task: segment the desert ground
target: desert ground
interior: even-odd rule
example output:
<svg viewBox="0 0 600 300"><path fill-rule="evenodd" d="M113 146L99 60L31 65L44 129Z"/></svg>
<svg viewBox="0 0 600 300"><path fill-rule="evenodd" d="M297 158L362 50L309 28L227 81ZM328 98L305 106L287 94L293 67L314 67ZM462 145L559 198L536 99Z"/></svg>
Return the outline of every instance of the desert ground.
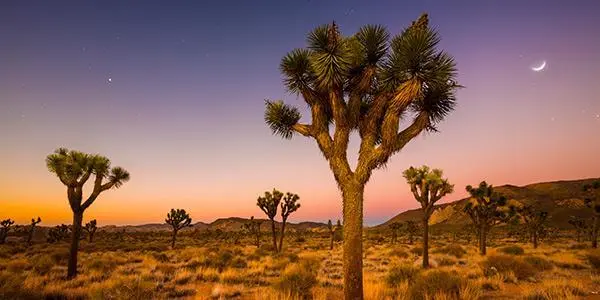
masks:
<svg viewBox="0 0 600 300"><path fill-rule="evenodd" d="M289 233L281 253L274 253L270 247L270 234L266 232L261 237L262 247L256 247L252 238L241 232L181 232L174 250L170 246L170 234L166 232L115 232L99 231L93 243L82 239L79 263L80 276L72 280L66 280L66 264L68 256L68 239L50 244L39 240L28 246L15 238L0 246L0 298L5 299L273 299L343 299L342 283L341 238L337 236L333 251L329 249L330 238L327 232L299 231ZM364 245L365 299L600 299L600 250L591 249L588 241L574 242L575 232L565 231L543 239L536 250L525 240L507 236L501 229L493 231L488 242L488 252L486 256L479 255L475 237L469 230L454 232L434 227L431 232L430 251L431 269L421 270L421 243L417 238L412 246L402 234L394 244L386 230L365 230Z"/></svg>

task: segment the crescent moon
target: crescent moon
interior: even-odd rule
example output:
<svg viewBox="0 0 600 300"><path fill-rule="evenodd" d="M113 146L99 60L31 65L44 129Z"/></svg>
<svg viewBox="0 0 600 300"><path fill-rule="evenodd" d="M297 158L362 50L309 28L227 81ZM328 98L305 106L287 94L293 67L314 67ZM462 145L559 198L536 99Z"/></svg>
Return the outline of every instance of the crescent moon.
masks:
<svg viewBox="0 0 600 300"><path fill-rule="evenodd" d="M543 61L542 64L536 67L532 67L531 69L536 72L542 71L546 66L546 61Z"/></svg>

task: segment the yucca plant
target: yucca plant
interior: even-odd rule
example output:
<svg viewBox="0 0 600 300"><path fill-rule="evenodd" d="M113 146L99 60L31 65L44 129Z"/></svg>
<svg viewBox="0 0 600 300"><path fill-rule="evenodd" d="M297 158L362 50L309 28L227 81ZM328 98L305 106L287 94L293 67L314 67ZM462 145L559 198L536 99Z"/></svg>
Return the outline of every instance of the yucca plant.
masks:
<svg viewBox="0 0 600 300"><path fill-rule="evenodd" d="M357 33L351 36L343 36L335 23L318 27L308 34L306 48L293 50L283 57L280 67L288 91L301 96L309 106L311 117L310 123L300 123L302 117L299 110L280 101L266 101L265 121L273 133L288 139L297 134L313 138L326 160L342 193L343 203L344 243L343 249L344 291L345 299L363 299L362 264L363 190L374 170L385 165L390 157L399 151L411 140L426 131L436 132L436 126L455 106L455 90L460 87L456 82L456 68L453 58L445 52L438 49L440 37L429 25L428 16L424 14L410 26L392 38L385 27L377 25L362 26ZM354 170L349 165L347 154L350 136L352 131L357 131L361 140L358 162Z"/></svg>
<svg viewBox="0 0 600 300"><path fill-rule="evenodd" d="M167 218L165 220L166 224L170 225L172 228L172 232L171 247L175 249L176 237L177 239L177 234L181 229L192 226L191 224L192 220L188 213L183 209L171 209L171 211L167 214Z"/></svg>
<svg viewBox="0 0 600 300"><path fill-rule="evenodd" d="M27 240L26 240L28 245L31 245L35 229L36 226L42 221L40 217L36 218L38 219L33 218L31 219L31 223L28 230L27 235Z"/></svg>
<svg viewBox="0 0 600 300"><path fill-rule="evenodd" d="M88 234L88 239L91 244L93 241L94 236L97 230L97 221L98 220L94 219L85 224L84 229Z"/></svg>
<svg viewBox="0 0 600 300"><path fill-rule="evenodd" d="M13 220L9 219L5 219L0 222L0 244L4 244L9 233L12 225L15 223Z"/></svg>
<svg viewBox="0 0 600 300"><path fill-rule="evenodd" d="M540 236L544 232L546 223L548 219L548 212L541 210L530 205L525 205L523 206L514 208L516 212L522 220L526 230L529 236L529 239L533 245L534 248L537 248Z"/></svg>
<svg viewBox="0 0 600 300"><path fill-rule="evenodd" d="M291 213L295 212L300 208L300 204L296 202L301 198L297 194L293 194L288 192L283 198L281 204L281 211L282 223L280 239L279 244L279 248L278 252L282 252L285 232L285 227L287 220Z"/></svg>
<svg viewBox="0 0 600 300"><path fill-rule="evenodd" d="M67 278L74 278L77 274L77 256L82 230L82 223L85 210L91 206L101 193L114 188L119 188L130 179L130 174L124 169L120 167L111 167L111 163L109 159L103 156L87 154L79 151L71 150L64 148L60 148L46 157L46 163L48 170L56 175L59 179L67 188L68 199L73 215L72 234L70 252L68 263ZM89 195L84 202L83 190L84 186L93 175L94 177L93 186Z"/></svg>

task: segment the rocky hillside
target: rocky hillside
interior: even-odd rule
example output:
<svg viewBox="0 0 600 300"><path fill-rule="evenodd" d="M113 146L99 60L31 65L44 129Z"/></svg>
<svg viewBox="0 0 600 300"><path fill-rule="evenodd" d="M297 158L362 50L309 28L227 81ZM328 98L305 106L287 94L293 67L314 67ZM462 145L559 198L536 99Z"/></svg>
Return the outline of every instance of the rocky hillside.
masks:
<svg viewBox="0 0 600 300"><path fill-rule="evenodd" d="M511 185L498 186L494 189L505 196L511 201L517 201L523 204L530 205L534 205L539 208L548 212L550 217L549 221L551 225L560 228L570 228L568 221L571 215L585 217L590 216L590 211L585 207L584 202L583 186L599 179L582 179L584 180L561 181L549 182L532 184L520 187ZM430 225L461 225L470 223L469 217L463 212L463 208L467 200L466 198L453 202L438 205L430 220ZM401 222L409 220L420 221L422 214L420 210L416 209L403 212L388 221L376 227L381 228L395 222Z"/></svg>

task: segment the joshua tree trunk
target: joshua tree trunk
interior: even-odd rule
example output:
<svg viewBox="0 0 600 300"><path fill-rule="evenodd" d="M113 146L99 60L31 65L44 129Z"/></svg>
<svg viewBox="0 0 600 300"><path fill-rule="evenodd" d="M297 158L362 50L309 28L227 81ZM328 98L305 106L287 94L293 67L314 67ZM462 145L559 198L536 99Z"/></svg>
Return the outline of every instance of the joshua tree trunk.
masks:
<svg viewBox="0 0 600 300"><path fill-rule="evenodd" d="M260 228L258 233L256 233L256 247L259 248L260 248Z"/></svg>
<svg viewBox="0 0 600 300"><path fill-rule="evenodd" d="M330 235L330 250L333 250L334 243L334 239L335 231L333 231Z"/></svg>
<svg viewBox="0 0 600 300"><path fill-rule="evenodd" d="M89 235L89 243L92 243L93 242L93 238L95 233L94 232L90 232Z"/></svg>
<svg viewBox="0 0 600 300"><path fill-rule="evenodd" d="M177 235L177 230L174 230L172 236L171 247L174 248L175 248L176 237Z"/></svg>
<svg viewBox="0 0 600 300"><path fill-rule="evenodd" d="M534 249L536 249L538 246L538 236L537 231L534 231L532 234L532 240Z"/></svg>
<svg viewBox="0 0 600 300"><path fill-rule="evenodd" d="M429 258L428 254L429 246L429 238L428 240L429 228L428 223L429 217L426 215L423 219L423 260L422 264L423 268L428 268L429 266Z"/></svg>
<svg viewBox="0 0 600 300"><path fill-rule="evenodd" d="M280 237L279 246L278 252L282 252L283 243L285 230L286 220L286 218L285 217L282 221L281 233Z"/></svg>
<svg viewBox="0 0 600 300"><path fill-rule="evenodd" d="M364 185L356 184L350 184L342 187L343 203L343 233L344 237L343 244L343 259L344 281L344 299L349 300L363 300L362 253L362 239L363 217L363 203Z"/></svg>
<svg viewBox="0 0 600 300"><path fill-rule="evenodd" d="M592 232L592 248L597 248L597 241L599 225L599 220L598 216L594 216Z"/></svg>
<svg viewBox="0 0 600 300"><path fill-rule="evenodd" d="M67 278L74 278L77 274L77 256L82 227L83 216L83 212L74 212L73 217L72 236L69 256Z"/></svg>
<svg viewBox="0 0 600 300"><path fill-rule="evenodd" d="M482 226L479 231L479 235L480 253L482 255L486 255L487 249L487 242L486 244L487 238L487 230L486 228Z"/></svg>
<svg viewBox="0 0 600 300"><path fill-rule="evenodd" d="M272 235L274 251L275 252L279 251L278 250L277 241L276 232L275 221L272 219L271 219Z"/></svg>

